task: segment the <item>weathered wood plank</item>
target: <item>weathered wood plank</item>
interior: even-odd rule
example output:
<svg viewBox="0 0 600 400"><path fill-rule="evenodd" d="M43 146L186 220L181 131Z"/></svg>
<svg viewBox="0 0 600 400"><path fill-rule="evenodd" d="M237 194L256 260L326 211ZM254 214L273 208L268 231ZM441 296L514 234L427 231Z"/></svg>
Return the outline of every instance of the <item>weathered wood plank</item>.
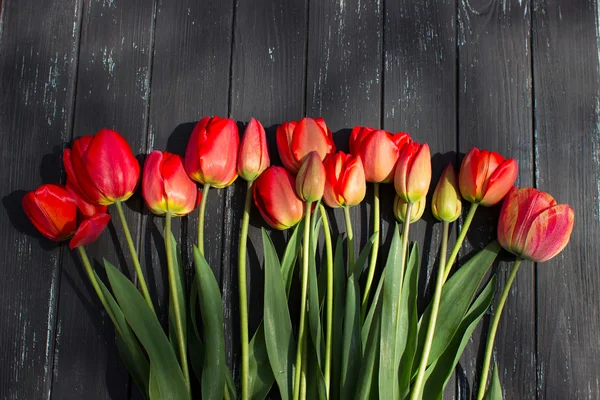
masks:
<svg viewBox="0 0 600 400"><path fill-rule="evenodd" d="M223 117L227 115L233 8L233 2L213 1L180 1L176 2L159 0L157 8L154 53L154 62L152 68L151 93L147 151L166 150L184 156L187 143L196 122L203 117L217 115ZM150 215L144 218L141 244L143 261L149 270L160 312L164 319L168 309L169 295L164 254L163 230L164 219ZM221 281L221 266L223 231L223 208L226 191L219 189L210 189L207 200L205 232L205 255L215 274L217 281ZM187 250L183 255L184 271L189 286L194 275L192 263L192 246L197 243L197 209L189 217L173 219L173 232L178 239L187 238L180 245Z"/></svg>
<svg viewBox="0 0 600 400"><path fill-rule="evenodd" d="M127 139L136 155L145 152L148 95L149 59L151 52L153 13L153 0L134 2L95 1L84 2L78 73L73 136L92 135L104 127L115 129ZM53 394L56 398L82 397L127 398L129 389L129 377L119 358L114 339L114 328L91 286L77 255L73 253L64 257L60 293L60 305L57 318L58 330L56 342ZM131 277L135 276L132 262L124 237L122 227L115 208L111 205L112 225L98 240L87 248L90 259L95 260L95 268L103 275L102 259L105 258L128 273ZM124 206L131 231L135 239L139 231L140 214L130 208L139 208L140 196L135 196Z"/></svg>
<svg viewBox="0 0 600 400"><path fill-rule="evenodd" d="M286 1L276 2L262 0L253 2L239 1L236 7L234 31L234 45L232 59L231 116L240 123L240 134L244 133L241 123L246 124L251 117L258 119L267 131L271 161L279 164L275 139L276 125L286 121L299 120L304 114L304 105L306 46L306 1ZM240 346L239 337L239 317L238 252L240 227L246 191L246 182L240 179L228 191L226 196L223 254L223 295L228 307L225 322L225 331L228 338L227 349L229 361L234 363L234 375L239 375ZM263 285L261 227L268 227L253 205L249 230L247 280L248 287L250 327L249 334L251 338L261 319L264 290ZM271 232L275 241L283 237L279 232Z"/></svg>
<svg viewBox="0 0 600 400"><path fill-rule="evenodd" d="M4 249L0 261L3 278L0 284L0 296L4 305L0 308L0 338L0 357L5 365L0 372L0 385L3 399L49 399L51 395L56 320L61 271L61 258L68 257L67 251L42 237L27 219L22 209L21 201L26 191L33 190L42 183L59 183L62 167L60 156L63 143L70 139L81 8L80 1L3 1L0 28L0 77L2 92L0 99L0 151L4 166L0 184L4 192L2 201L5 209L0 215L1 242Z"/></svg>
<svg viewBox="0 0 600 400"><path fill-rule="evenodd" d="M536 183L538 189L549 192L559 203L569 203L575 212L575 226L570 243L560 255L537 267L537 320L538 398L595 399L600 396L600 341L598 333L600 329L600 315L598 311L600 273L598 269L600 234L600 62L599 57L600 36L598 3L594 1L563 2L557 1L535 1L534 5L533 24L533 44L534 66Z"/></svg>
<svg viewBox="0 0 600 400"><path fill-rule="evenodd" d="M496 151L505 156L517 159L519 163L518 186L531 186L533 174L532 155L532 113L530 27L530 6L528 2L508 1L477 2L464 0L458 4L458 34L459 68L458 72L459 104L458 115L459 151L464 154L473 147ZM520 271L504 309L497 335L494 357L498 365L505 398L530 399L535 397L535 301L534 270L529 265ZM483 353L489 320L484 318L483 327L476 330L461 362L462 372L458 382L459 398L469 398L469 393L477 388L481 358ZM480 207L467 237L468 251L478 249L497 236L495 229L499 207L488 209ZM499 280L497 293L501 292L513 262L501 262L497 268Z"/></svg>

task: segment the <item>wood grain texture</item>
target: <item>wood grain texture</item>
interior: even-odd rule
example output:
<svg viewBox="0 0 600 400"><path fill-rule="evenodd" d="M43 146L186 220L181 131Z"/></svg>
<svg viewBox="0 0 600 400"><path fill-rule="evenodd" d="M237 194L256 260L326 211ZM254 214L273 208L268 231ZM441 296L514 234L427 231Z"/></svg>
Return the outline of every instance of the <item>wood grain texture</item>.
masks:
<svg viewBox="0 0 600 400"><path fill-rule="evenodd" d="M62 144L70 139L75 70L77 63L78 23L81 11L79 1L5 1L2 5L2 21L0 25L0 78L1 85L0 116L1 158L4 166L0 181L4 209L0 216L3 250L0 262L3 278L0 283L0 295L2 302L0 309L0 358L5 366L0 369L0 391L4 399L49 399L51 395L56 313L59 301L61 259L68 252L41 236L29 221L22 210L21 201L26 191L33 190L42 183L56 183L60 181Z"/></svg>
<svg viewBox="0 0 600 400"><path fill-rule="evenodd" d="M430 212L431 198L439 177L448 163L456 164L456 98L456 17L455 2L449 1L415 3L410 1L385 2L384 45L384 94L383 125L386 130L393 132L407 131L415 141L429 144L432 156L432 180L425 213L422 219L410 226L410 241L418 241L421 255L420 298L419 307L421 312L431 299L437 268L441 226ZM452 380L447 386L447 393L451 393L454 387ZM395 193L392 186L388 203ZM451 244L455 235L450 235Z"/></svg>
<svg viewBox="0 0 600 400"><path fill-rule="evenodd" d="M281 166L275 142L276 127L283 122L299 120L304 114L304 98L305 82L307 1L286 1L276 2L262 0L253 2L241 1L236 5L232 62L231 108L230 115L239 123L241 136L245 125L251 117L258 119L266 128L271 161ZM224 300L229 305L225 320L225 331L228 338L227 348L228 358L234 367L234 376L239 375L239 362L241 358L239 338L238 251L240 227L246 192L246 182L239 178L232 187L228 188L225 206L225 222L223 252L223 290ZM247 280L249 304L249 334L251 338L262 318L264 286L264 274L262 268L262 248L261 227L268 228L253 203L249 231L247 259ZM283 236L282 232L272 232L271 236L277 244L282 244ZM282 246L277 247L282 251Z"/></svg>
<svg viewBox="0 0 600 400"><path fill-rule="evenodd" d="M595 399L600 396L600 341L598 333L600 326L598 307L600 303L599 281L600 239L600 85L598 3L593 1L562 2L554 1L535 2L533 25L534 31L533 53L534 57L536 183L538 188L551 194L558 202L570 204L575 213L575 227L569 244L563 252L555 258L537 266L537 316L538 398Z"/></svg>
<svg viewBox="0 0 600 400"><path fill-rule="evenodd" d="M459 132L459 151L464 154L473 147L497 151L505 157L513 157L519 161L519 174L517 184L521 186L531 186L533 175L531 64L530 37L530 7L528 2L506 1L481 2L464 0L459 2L458 15L458 35L459 67L458 76L459 98L458 122ZM530 264L520 270L505 306L496 338L494 360L498 363L500 379L505 398L530 399L535 397L535 290L534 271ZM473 335L472 342L467 348L461 362L462 370L458 381L459 398L468 398L471 391L476 391L485 343L489 319L485 318ZM477 250L496 237L496 226L499 206L489 209L480 207L467 236L467 251ZM505 256L508 261L497 264L498 279L498 296L510 271L514 257Z"/></svg>
<svg viewBox="0 0 600 400"><path fill-rule="evenodd" d="M105 127L118 131L130 144L134 154L144 153L146 145L146 126L148 98L149 58L151 48L153 13L153 0L135 2L117 2L95 1L85 2L82 11L81 33L73 136L91 135ZM113 325L94 292L77 254L72 252L63 258L58 316L53 387L53 396L57 398L127 398L129 389L129 378L116 349ZM102 261L104 257L134 279L134 269L115 207L111 206L112 223L96 242L87 247L88 254L99 274L104 277ZM132 236L136 238L139 232L140 214L130 209L140 209L140 195L129 200L124 206Z"/></svg>

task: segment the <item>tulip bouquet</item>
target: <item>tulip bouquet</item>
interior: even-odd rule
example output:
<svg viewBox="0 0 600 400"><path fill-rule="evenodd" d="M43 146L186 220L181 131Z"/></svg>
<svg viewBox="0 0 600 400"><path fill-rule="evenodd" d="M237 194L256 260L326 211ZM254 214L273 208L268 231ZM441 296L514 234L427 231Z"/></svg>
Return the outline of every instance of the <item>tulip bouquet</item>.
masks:
<svg viewBox="0 0 600 400"><path fill-rule="evenodd" d="M240 141L237 125L230 118L202 118L194 128L184 157L155 150L145 160L141 182L144 203L153 214L164 217L164 245L170 298L167 323L162 324L149 292L121 205L133 195L140 180L141 167L123 137L108 129L75 140L62 154L67 175L66 185L44 185L23 197L24 211L41 234L54 241L70 240L70 249L76 249L94 290L113 323L119 354L146 399L262 399L274 391L283 399L439 399L471 335L494 300L497 277L488 275L502 247L516 257L509 278L499 297L489 329L477 398L501 399L500 384L496 367L487 386L496 329L510 288L522 261L544 262L565 248L573 227L574 211L538 189L513 187L517 174L517 163L494 152L473 149L463 158L458 175L451 164L445 168L436 186L430 206L433 216L441 222L441 242L433 295L423 313L418 313L420 256L418 243L409 244L410 225L422 217L432 176L430 146L416 142L406 133L392 133L367 127L355 127L350 135L349 154L336 150L331 132L322 118L283 123L276 131L277 149L283 166L271 165L265 132L260 122L251 118ZM236 383L225 360L223 303L217 282L204 256L205 210L210 189L230 186L239 176L247 182L238 256L241 371ZM285 248L275 248L267 230L262 230L265 285L263 319L251 336L248 323L247 262L248 229L253 202L268 225L277 230L291 229ZM103 260L107 285L92 267L84 247L96 240L110 220L108 207L115 205L136 274L137 286L107 260ZM497 232L498 238L454 269L455 262L477 209L502 203ZM199 205L198 244L193 248L195 277L191 283L184 280L181 250L171 230L172 218L187 215ZM387 256L380 255L380 185L390 183L397 192L392 208L403 229L396 224ZM354 238L349 209L365 200L367 184L373 184L372 235L361 250ZM449 225L461 216L463 200L471 204L449 254ZM334 238L328 208L342 208L345 223L340 237ZM298 284L297 296L289 289Z"/></svg>

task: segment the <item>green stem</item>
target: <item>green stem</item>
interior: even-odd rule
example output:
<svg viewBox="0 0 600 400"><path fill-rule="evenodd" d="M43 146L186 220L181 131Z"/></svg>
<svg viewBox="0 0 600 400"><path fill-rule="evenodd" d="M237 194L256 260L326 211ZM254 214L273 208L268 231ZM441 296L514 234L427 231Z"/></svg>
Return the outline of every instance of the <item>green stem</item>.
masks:
<svg viewBox="0 0 600 400"><path fill-rule="evenodd" d="M141 291L145 299L151 310L155 313L155 310L147 286L141 267L137 253L128 226L123 210L122 206L121 201L116 201L115 203L122 225L125 236L132 259L137 276Z"/></svg>
<svg viewBox="0 0 600 400"><path fill-rule="evenodd" d="M332 242L329 222L325 208L321 203L320 210L322 217L325 240L327 269L327 288L326 311L327 318L326 323L326 341L325 364L324 376L327 398L329 398L330 389L331 373L332 338L333 320L333 259Z"/></svg>
<svg viewBox="0 0 600 400"><path fill-rule="evenodd" d="M354 238L351 218L350 217L349 207L344 207L344 214L347 236L347 241L348 247L347 245L348 255L348 263L350 267L355 261Z"/></svg>
<svg viewBox="0 0 600 400"><path fill-rule="evenodd" d="M99 285L93 270L86 252L83 246L79 246L77 249L87 274L93 287L97 294L102 304L107 312L115 327L115 328L120 336L123 337L122 333L114 315L111 308L109 307L106 299Z"/></svg>
<svg viewBox="0 0 600 400"><path fill-rule="evenodd" d="M302 370L302 359L304 343L307 294L308 285L310 237L310 218L312 202L306 202L306 210L304 226L304 233L303 244L304 242L302 264L303 262L302 274L300 321L298 333L298 341L296 357L295 375L294 384L294 394L293 399L298 400L300 397L300 393Z"/></svg>
<svg viewBox="0 0 600 400"><path fill-rule="evenodd" d="M241 396L242 400L249 400L248 386L249 378L249 359L248 348L249 344L248 321L247 287L246 266L248 230L249 224L253 181L248 181L241 228L239 248L238 268L239 288L240 322L240 336L242 356L241 359Z"/></svg>
<svg viewBox="0 0 600 400"><path fill-rule="evenodd" d="M435 292L433 296L431 312L427 330L425 342L422 353L417 376L414 385L410 399L415 400L420 399L424 383L424 379L435 330L444 280L445 263L447 250L449 223L445 221L443 223L442 238L439 263L438 276L436 282Z"/></svg>
<svg viewBox="0 0 600 400"><path fill-rule="evenodd" d="M447 280L454 262L465 238L468 230L471 224L476 211L478 207L478 203L471 203L471 205L467 215L462 226L454 246L448 259L446 263L445 271L444 276L444 282Z"/></svg>
<svg viewBox="0 0 600 400"><path fill-rule="evenodd" d="M198 228L198 248L200 253L204 256L204 224L206 204L207 200L208 192L210 188L210 184L205 183L203 187L202 193L202 197L199 209Z"/></svg>
<svg viewBox="0 0 600 400"><path fill-rule="evenodd" d="M174 251L171 240L171 222L172 216L170 212L166 212L166 221L164 231L164 238L167 263L171 302L172 302L175 319L177 335L177 339L180 355L180 360L188 392L190 392L190 387L189 372L187 358L187 352L183 327L181 307L179 303L178 289L176 280L175 267L173 259Z"/></svg>
<svg viewBox="0 0 600 400"><path fill-rule="evenodd" d="M374 212L373 229L373 233L376 234L374 240L372 247L368 274L361 307L363 316L366 309L374 276L376 265L379 248L380 234L379 236L380 226L380 216L379 193L379 183L374 183L374 199L373 208Z"/></svg>
<svg viewBox="0 0 600 400"><path fill-rule="evenodd" d="M510 290L522 260L521 258L517 257L501 295L490 326L484 356L484 361L481 374L477 397L477 400L482 400L484 396L490 364L492 356L494 342L501 315Z"/></svg>

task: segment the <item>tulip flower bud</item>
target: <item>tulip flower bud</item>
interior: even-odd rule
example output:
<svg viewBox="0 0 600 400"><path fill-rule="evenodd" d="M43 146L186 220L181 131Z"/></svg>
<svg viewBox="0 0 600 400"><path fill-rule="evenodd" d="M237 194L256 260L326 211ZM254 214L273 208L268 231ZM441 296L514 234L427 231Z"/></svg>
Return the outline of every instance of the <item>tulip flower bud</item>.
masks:
<svg viewBox="0 0 600 400"><path fill-rule="evenodd" d="M504 159L499 153L473 148L466 155L462 162L459 174L459 183L460 191L464 199L470 202L485 206L492 206L500 202L508 192L516 180L518 169L517 162L513 159Z"/></svg>
<svg viewBox="0 0 600 400"><path fill-rule="evenodd" d="M260 213L268 224L275 229L282 230L289 228L295 225L303 218L305 204L297 195L295 191L296 184L294 176L283 167L275 166L271 166L264 171L255 182L253 186L253 195L254 201Z"/></svg>
<svg viewBox="0 0 600 400"><path fill-rule="evenodd" d="M400 152L396 168L394 180L395 188L398 195L406 202L414 203L427 195L431 179L431 158L428 144L419 144L415 142L411 142L404 145Z"/></svg>
<svg viewBox="0 0 600 400"><path fill-rule="evenodd" d="M279 126L276 133L277 148L281 159L286 169L296 175L305 158L310 152L315 151L319 154L320 159L323 160L327 155L335 152L335 147L331 132L327 127L323 118L305 118L298 122L287 122Z"/></svg>
<svg viewBox="0 0 600 400"><path fill-rule="evenodd" d="M574 224L574 213L571 207L565 204L558 205L551 195L533 188L526 188L518 189L514 186L505 198L500 214L497 233L500 244L508 251L520 257L536 262L544 262L556 256L568 243Z"/></svg>
<svg viewBox="0 0 600 400"><path fill-rule="evenodd" d="M181 216L189 214L195 207L197 203L198 190L196 184L190 179L186 173L180 156L175 154L155 150L149 154L145 162L142 183L142 194L147 206L154 214L163 215L169 212L175 216Z"/></svg>
<svg viewBox="0 0 600 400"><path fill-rule="evenodd" d="M441 221L450 222L454 221L460 216L462 208L461 198L459 192L455 171L452 164L448 164L439 180L433 195L432 205L432 212L435 218Z"/></svg>
<svg viewBox="0 0 600 400"><path fill-rule="evenodd" d="M22 201L23 208L27 216L36 228L47 238L54 241L60 241L65 240L74 235L77 225L77 209L76 202L65 188L57 185L45 184L34 191L28 192L24 197Z"/></svg>
<svg viewBox="0 0 600 400"><path fill-rule="evenodd" d="M333 208L358 205L364 198L366 193L366 186L365 175L363 165L360 157L350 155L340 151L327 157L323 162L326 173L325 191L323 197L326 204Z"/></svg>
<svg viewBox="0 0 600 400"><path fill-rule="evenodd" d="M400 197L396 195L394 201L393 209L395 217L400 221L403 222L406 220L406 216L407 208L408 203ZM412 204L411 211L410 219L410 223L413 223L419 220L422 216L426 207L426 197L424 196L416 202Z"/></svg>
<svg viewBox="0 0 600 400"><path fill-rule="evenodd" d="M255 181L262 172L270 165L270 161L265 131L262 125L257 119L251 118L244 132L241 142L238 157L237 171L240 177L249 182Z"/></svg>
<svg viewBox="0 0 600 400"><path fill-rule="evenodd" d="M72 251L75 248L93 243L100 235L107 225L111 218L107 213L98 213L89 218L82 221L80 225L71 240L69 246Z"/></svg>
<svg viewBox="0 0 600 400"><path fill-rule="evenodd" d="M140 172L140 166L129 145L123 137L115 131L107 129L102 129L94 136L85 136L74 140L71 149L65 149L63 153L63 159L68 178L69 184L77 193L79 197L94 205L109 205L117 201L124 201L133 195L139 180Z"/></svg>
<svg viewBox="0 0 600 400"><path fill-rule="evenodd" d="M404 144L409 142L410 138L408 134L403 132L394 135L382 130L377 130L367 127L355 127L352 131L350 137L350 150L352 155L360 156L363 163L366 179L368 182L381 183L386 183L391 182L394 178L394 170L399 154L399 150Z"/></svg>
<svg viewBox="0 0 600 400"><path fill-rule="evenodd" d="M237 177L237 160L239 144L239 136L237 127L234 121L228 118L222 118L216 116L202 118L195 126L187 146L185 157L185 169L191 179L202 184L209 184L214 187L221 188L228 186L234 182Z"/></svg>
<svg viewBox="0 0 600 400"><path fill-rule="evenodd" d="M307 156L298 172L296 179L296 192L301 199L307 202L313 202L322 198L324 191L326 176L324 167L319 155L315 150Z"/></svg>

